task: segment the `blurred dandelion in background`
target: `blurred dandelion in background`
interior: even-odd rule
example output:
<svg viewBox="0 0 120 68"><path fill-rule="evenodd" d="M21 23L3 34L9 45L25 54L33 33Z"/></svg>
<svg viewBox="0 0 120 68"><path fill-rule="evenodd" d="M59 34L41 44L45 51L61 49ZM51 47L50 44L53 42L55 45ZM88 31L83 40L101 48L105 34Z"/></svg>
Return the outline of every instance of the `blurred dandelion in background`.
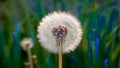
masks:
<svg viewBox="0 0 120 68"><path fill-rule="evenodd" d="M29 62L28 62L24 64L25 66L26 67L33 68L32 56L31 49L33 47L33 43L31 38L25 38L21 41L21 45L24 51L25 50L26 50L28 54L28 56Z"/></svg>
<svg viewBox="0 0 120 68"><path fill-rule="evenodd" d="M31 49L33 46L33 42L31 38L24 38L21 42L21 46L23 50Z"/></svg>

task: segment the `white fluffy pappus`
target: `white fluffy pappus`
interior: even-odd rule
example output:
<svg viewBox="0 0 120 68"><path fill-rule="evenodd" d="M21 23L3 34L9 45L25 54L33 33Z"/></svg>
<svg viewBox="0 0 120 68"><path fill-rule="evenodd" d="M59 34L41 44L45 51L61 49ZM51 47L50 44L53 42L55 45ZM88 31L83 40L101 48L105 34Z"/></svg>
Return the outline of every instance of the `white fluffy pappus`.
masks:
<svg viewBox="0 0 120 68"><path fill-rule="evenodd" d="M51 13L44 17L40 23L39 24L37 31L38 31L37 38L38 38L40 43L42 44L40 45L49 51L53 53L59 53L59 47L58 47L56 42L56 38L53 36L52 31L54 27L59 27L57 26L62 25L66 27L67 27L67 34L65 38L65 40L62 46L62 53L69 53L71 51L75 50L75 49L79 44L82 38L82 28L80 23L77 18L76 18L72 15L68 13L64 12L55 12Z"/></svg>
<svg viewBox="0 0 120 68"><path fill-rule="evenodd" d="M21 42L21 46L23 50L31 49L33 46L33 42L31 38L24 38Z"/></svg>

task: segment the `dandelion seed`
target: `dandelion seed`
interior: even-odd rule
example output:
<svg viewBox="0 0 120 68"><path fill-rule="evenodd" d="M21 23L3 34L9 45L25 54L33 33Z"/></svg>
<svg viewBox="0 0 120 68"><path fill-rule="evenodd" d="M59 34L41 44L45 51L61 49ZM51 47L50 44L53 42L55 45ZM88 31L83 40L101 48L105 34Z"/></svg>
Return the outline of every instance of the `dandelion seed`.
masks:
<svg viewBox="0 0 120 68"><path fill-rule="evenodd" d="M33 46L33 44L32 39L28 38L24 38L21 42L21 46L23 50L31 49Z"/></svg>
<svg viewBox="0 0 120 68"><path fill-rule="evenodd" d="M62 53L69 53L69 52L74 50L79 44L81 40L82 36L82 29L80 23L75 17L68 13L62 12L53 12L55 13L51 13L44 17L40 23L37 30L38 32L37 38L38 38L40 43L42 44L40 45L49 51L53 53L59 53L60 49ZM61 43L61 46L58 45Z"/></svg>

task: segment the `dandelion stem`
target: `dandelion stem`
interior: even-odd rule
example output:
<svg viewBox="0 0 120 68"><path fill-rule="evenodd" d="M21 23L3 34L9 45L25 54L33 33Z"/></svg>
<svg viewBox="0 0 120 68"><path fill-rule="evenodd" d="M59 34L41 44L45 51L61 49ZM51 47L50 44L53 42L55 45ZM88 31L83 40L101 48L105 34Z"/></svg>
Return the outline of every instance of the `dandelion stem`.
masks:
<svg viewBox="0 0 120 68"><path fill-rule="evenodd" d="M59 52L59 68L62 68L62 52Z"/></svg>
<svg viewBox="0 0 120 68"><path fill-rule="evenodd" d="M58 41L59 49L60 47L59 52L59 68L62 68L62 39Z"/></svg>
<svg viewBox="0 0 120 68"><path fill-rule="evenodd" d="M33 66L31 54L31 49L29 48L27 49L28 55L28 56L30 64L30 68L33 68Z"/></svg>

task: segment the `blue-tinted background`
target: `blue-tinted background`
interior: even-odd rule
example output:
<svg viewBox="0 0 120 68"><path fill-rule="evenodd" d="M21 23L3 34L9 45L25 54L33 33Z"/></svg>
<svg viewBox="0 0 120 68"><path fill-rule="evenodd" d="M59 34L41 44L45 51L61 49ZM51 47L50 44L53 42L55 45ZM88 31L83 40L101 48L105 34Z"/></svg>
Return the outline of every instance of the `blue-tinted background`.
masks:
<svg viewBox="0 0 120 68"><path fill-rule="evenodd" d="M80 44L75 51L68 54L64 54L63 57L63 68L120 68L120 0L0 0L0 68L24 68L24 62L28 61L27 54L27 52L21 49L20 42L24 37L29 37L33 39L34 45L32 52L33 55L37 55L37 59L38 63L36 67L37 68L57 68L58 66L58 55L49 53L49 52L42 48L36 37L37 33L37 27L42 18L49 13L55 11L62 11L69 12L78 18L81 22L83 30L83 36L82 40Z"/></svg>

